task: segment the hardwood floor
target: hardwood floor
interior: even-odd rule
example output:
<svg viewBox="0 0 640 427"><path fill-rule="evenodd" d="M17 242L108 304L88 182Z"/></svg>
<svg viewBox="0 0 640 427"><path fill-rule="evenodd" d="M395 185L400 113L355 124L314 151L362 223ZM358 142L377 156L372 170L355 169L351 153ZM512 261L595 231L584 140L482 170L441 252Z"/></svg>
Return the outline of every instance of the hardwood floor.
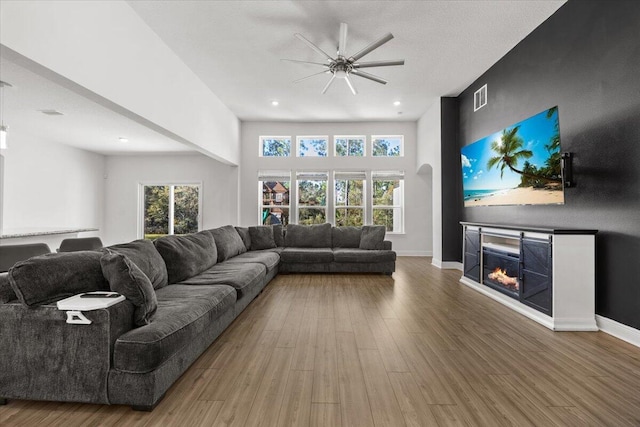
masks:
<svg viewBox="0 0 640 427"><path fill-rule="evenodd" d="M400 257L393 277L381 275L279 275L168 392L158 407L152 413L134 412L129 407L18 401L0 407L0 425L121 426L396 426L640 426L640 349L603 333L553 332L458 283L461 272L432 268L430 258Z"/></svg>

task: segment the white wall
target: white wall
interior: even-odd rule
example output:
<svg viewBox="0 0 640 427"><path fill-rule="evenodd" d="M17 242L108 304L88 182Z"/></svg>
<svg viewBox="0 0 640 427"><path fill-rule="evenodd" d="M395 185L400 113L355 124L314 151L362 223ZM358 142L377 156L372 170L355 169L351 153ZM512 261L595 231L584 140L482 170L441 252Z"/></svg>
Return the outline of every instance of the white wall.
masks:
<svg viewBox="0 0 640 427"><path fill-rule="evenodd" d="M341 122L337 123L289 122L243 122L241 126L241 145L242 149L240 175L240 224L246 226L258 223L258 196L257 175L260 170L404 170L405 174L405 234L388 234L387 238L393 242L394 248L400 255L431 255L432 247L431 176L416 173L416 122ZM267 158L259 156L259 137L268 135L281 136L290 135L294 144L296 136L313 135L327 135L332 142L334 135L365 135L370 145L370 135L404 135L404 157L399 158L365 157L334 157L331 148L329 157L321 158L305 158L293 157Z"/></svg>
<svg viewBox="0 0 640 427"><path fill-rule="evenodd" d="M138 238L139 200L139 183L202 182L202 230L229 224L237 225L237 167L227 165L200 154L184 155L110 156L106 158L105 229L103 241L106 245L131 241Z"/></svg>
<svg viewBox="0 0 640 427"><path fill-rule="evenodd" d="M82 93L103 105L172 137L224 162L237 165L239 160L239 120L219 99L144 22L125 1L2 1L0 5L0 38L2 45L51 70L76 84L73 89Z"/></svg>
<svg viewBox="0 0 640 427"><path fill-rule="evenodd" d="M439 98L421 117L417 123L417 147L416 166L418 171L422 174L426 174L432 177L432 225L433 235L432 233L433 263L441 267L442 261L442 196L441 173L441 106Z"/></svg>
<svg viewBox="0 0 640 427"><path fill-rule="evenodd" d="M20 133L11 134L10 149L1 151L4 158L3 195L1 209L3 213L2 232L9 235L12 231L81 228L103 228L103 212L105 157L101 155L25 135ZM19 243L12 239L3 240L2 244ZM100 235L100 232L90 234Z"/></svg>

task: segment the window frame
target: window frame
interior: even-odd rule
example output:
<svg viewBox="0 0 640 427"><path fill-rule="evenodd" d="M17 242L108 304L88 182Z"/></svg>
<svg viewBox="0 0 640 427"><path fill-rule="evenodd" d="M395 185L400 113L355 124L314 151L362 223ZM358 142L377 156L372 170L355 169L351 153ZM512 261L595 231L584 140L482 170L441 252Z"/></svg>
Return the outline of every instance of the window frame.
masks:
<svg viewBox="0 0 640 427"><path fill-rule="evenodd" d="M262 213L264 209L271 209L272 206L276 206L288 209L288 224L292 223L292 199L294 192L293 192L291 176L292 174L290 170L285 171L283 170L278 170L276 171L258 171L258 182L257 180L258 188L259 205L258 212L258 224L263 225ZM289 201L288 205L264 205L263 188L264 182L289 182ZM277 181L266 180L262 178L273 178ZM288 177L288 181L283 180L284 177Z"/></svg>
<svg viewBox="0 0 640 427"><path fill-rule="evenodd" d="M371 135L371 157L386 158L391 158L404 157L404 135ZM374 147L374 141L377 139L400 139L400 151L398 156L380 155L375 155L374 152L375 152Z"/></svg>
<svg viewBox="0 0 640 427"><path fill-rule="evenodd" d="M264 135L266 136L259 136L259 157L264 158L287 158L292 157L292 145L293 139L291 135L287 136L282 135L280 136ZM289 139L289 151L288 155L284 156L264 156L264 140L274 140L276 139Z"/></svg>
<svg viewBox="0 0 640 427"><path fill-rule="evenodd" d="M304 135L300 136L296 136L296 158L325 158L329 157L330 151L330 140L328 135ZM305 139L322 139L326 141L326 156L302 156L300 152L300 142Z"/></svg>
<svg viewBox="0 0 640 427"><path fill-rule="evenodd" d="M198 187L198 231L202 231L203 227L203 181L146 181L138 183L138 202L137 239L145 239L145 187L150 186L170 186L169 202L168 235L174 235L174 214L175 210L174 193L174 188L178 186L194 186Z"/></svg>
<svg viewBox="0 0 640 427"><path fill-rule="evenodd" d="M336 222L338 208L347 210L352 209L362 209L362 224L359 226L363 226L367 224L368 202L368 188L367 183L368 183L366 171L356 171L334 170L333 173L333 181L332 185L333 193L333 205L332 209L333 213L333 223L332 225L337 227ZM362 181L362 205L351 205L347 204L338 206L336 185L338 181L358 181ZM341 177L343 176L347 176L352 175L357 178L347 179Z"/></svg>
<svg viewBox="0 0 640 427"><path fill-rule="evenodd" d="M404 171L389 171L371 170L371 195L370 199L371 203L371 225L376 225L374 222L374 211L377 209L393 209L391 210L400 209L399 224L400 222L399 230L386 231L387 234L405 234L405 218L404 220L405 210L405 200L404 196L405 190L405 175ZM400 189L399 194L400 202L398 205L394 204L390 205L376 205L374 198L374 181L394 181L396 180L400 181ZM385 174L387 174L386 180L385 178Z"/></svg>
<svg viewBox="0 0 640 427"><path fill-rule="evenodd" d="M330 172L326 170L301 170L295 172L296 182L295 216L296 224L300 224L300 209L319 209L323 208L325 213L325 222L332 223L329 216L330 211L329 210L330 198L328 193L330 184ZM315 174L320 175L324 174L326 183L325 190L325 205L314 205L302 204L299 202L300 192L300 181L322 181L321 179L317 180L307 179L300 179L300 176L304 177L307 174L311 175Z"/></svg>
<svg viewBox="0 0 640 427"><path fill-rule="evenodd" d="M367 139L366 135L333 135L333 153L334 157L367 157ZM363 139L363 156L353 156L349 155L349 148L347 144L347 155L341 156L337 154L337 139Z"/></svg>

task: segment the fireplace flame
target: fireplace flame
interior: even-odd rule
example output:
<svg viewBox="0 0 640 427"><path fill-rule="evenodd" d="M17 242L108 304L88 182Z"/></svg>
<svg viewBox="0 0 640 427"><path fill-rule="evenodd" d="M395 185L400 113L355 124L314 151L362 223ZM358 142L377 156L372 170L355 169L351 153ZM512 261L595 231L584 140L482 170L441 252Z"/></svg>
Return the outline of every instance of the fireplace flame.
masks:
<svg viewBox="0 0 640 427"><path fill-rule="evenodd" d="M517 278L508 276L507 271L498 267L491 273L489 273L488 278L497 282L507 287L515 290L519 290L519 284Z"/></svg>

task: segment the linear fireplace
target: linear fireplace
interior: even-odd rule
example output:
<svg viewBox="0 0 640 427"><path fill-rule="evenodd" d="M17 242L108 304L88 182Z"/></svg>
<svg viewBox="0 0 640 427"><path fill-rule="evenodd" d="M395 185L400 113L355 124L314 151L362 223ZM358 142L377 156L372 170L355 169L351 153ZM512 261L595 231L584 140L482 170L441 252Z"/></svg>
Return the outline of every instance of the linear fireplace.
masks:
<svg viewBox="0 0 640 427"><path fill-rule="evenodd" d="M518 299L520 294L519 268L520 264L519 254L518 250L499 245L488 244L483 246L483 283L488 286L512 297Z"/></svg>

